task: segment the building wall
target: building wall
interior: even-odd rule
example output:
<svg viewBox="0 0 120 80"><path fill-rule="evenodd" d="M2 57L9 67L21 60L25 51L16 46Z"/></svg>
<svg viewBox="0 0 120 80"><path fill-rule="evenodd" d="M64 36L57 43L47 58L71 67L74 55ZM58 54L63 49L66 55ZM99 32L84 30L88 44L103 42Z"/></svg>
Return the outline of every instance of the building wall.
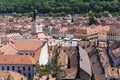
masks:
<svg viewBox="0 0 120 80"><path fill-rule="evenodd" d="M108 35L107 38L109 40L115 40L120 41L120 36L118 35Z"/></svg>
<svg viewBox="0 0 120 80"><path fill-rule="evenodd" d="M117 38L117 36L111 35L107 35L107 39L110 40L116 40ZM118 37L118 39L119 39L119 38Z"/></svg>
<svg viewBox="0 0 120 80"><path fill-rule="evenodd" d="M1 36L0 38L0 47L1 45Z"/></svg>
<svg viewBox="0 0 120 80"><path fill-rule="evenodd" d="M36 33L43 32L43 30L42 25L36 25L36 32L35 30Z"/></svg>
<svg viewBox="0 0 120 80"><path fill-rule="evenodd" d="M119 41L120 41L120 36L116 36L116 40Z"/></svg>
<svg viewBox="0 0 120 80"><path fill-rule="evenodd" d="M0 70L8 70L15 72L19 72L20 69L21 73L22 74L27 77L27 80L33 80L33 77L35 70L33 65L11 65L13 64L9 65L6 65L2 64L4 65L0 64ZM4 66L4 69L3 68Z"/></svg>
<svg viewBox="0 0 120 80"><path fill-rule="evenodd" d="M85 39L86 40L95 38L99 36L98 34L86 35L88 34L75 34L74 37L77 38Z"/></svg>
<svg viewBox="0 0 120 80"><path fill-rule="evenodd" d="M33 26L31 29L32 33L36 33L43 32L43 27L44 25L40 23L36 22L37 23L33 23L32 27Z"/></svg>
<svg viewBox="0 0 120 80"><path fill-rule="evenodd" d="M45 44L42 48L40 53L39 62L40 65L44 65L48 63L49 56L48 51L48 44L46 42Z"/></svg>
<svg viewBox="0 0 120 80"><path fill-rule="evenodd" d="M98 35L98 40L101 40L106 41L107 39L107 34L102 33Z"/></svg>

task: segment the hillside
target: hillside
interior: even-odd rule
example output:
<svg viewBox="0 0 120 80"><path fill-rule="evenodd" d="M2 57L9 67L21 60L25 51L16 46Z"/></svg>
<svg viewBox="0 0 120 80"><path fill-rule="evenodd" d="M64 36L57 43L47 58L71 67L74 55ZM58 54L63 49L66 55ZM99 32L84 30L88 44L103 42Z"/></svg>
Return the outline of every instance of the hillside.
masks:
<svg viewBox="0 0 120 80"><path fill-rule="evenodd" d="M99 13L99 15L103 14L101 12L107 11L113 14L114 15L120 15L120 0L0 0L0 13L15 13L13 12L20 13L29 13L33 11L34 9L34 3L36 7L36 8L38 11L38 13L42 14L46 14L46 15L48 14L54 16L56 13L59 17L59 15L63 15L64 16L66 14L80 14L90 13L91 10L94 13ZM89 14L85 14L87 15Z"/></svg>

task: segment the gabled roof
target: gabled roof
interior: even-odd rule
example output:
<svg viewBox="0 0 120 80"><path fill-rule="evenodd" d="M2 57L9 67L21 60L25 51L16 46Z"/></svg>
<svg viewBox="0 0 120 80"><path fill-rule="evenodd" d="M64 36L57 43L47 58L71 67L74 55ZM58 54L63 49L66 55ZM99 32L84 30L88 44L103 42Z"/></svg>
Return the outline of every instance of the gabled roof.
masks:
<svg viewBox="0 0 120 80"><path fill-rule="evenodd" d="M15 46L13 45L15 44L9 43L0 48L0 51L3 53L1 54L0 55L15 55L17 51Z"/></svg>
<svg viewBox="0 0 120 80"><path fill-rule="evenodd" d="M44 42L43 41L37 40L16 40L12 42L7 44L0 48L0 64L34 64L39 61L39 59L42 46L43 48ZM21 55L17 55L16 56L17 52L33 52L34 54L34 56L29 56Z"/></svg>
<svg viewBox="0 0 120 80"><path fill-rule="evenodd" d="M43 46L43 41L38 40L40 41L36 40L14 40L13 42L18 51L35 51L39 48Z"/></svg>
<svg viewBox="0 0 120 80"><path fill-rule="evenodd" d="M104 26L98 25L100 26L92 26L88 27L76 28L75 30L75 34L83 34L90 35L97 34L104 31L109 31L110 30L110 26Z"/></svg>
<svg viewBox="0 0 120 80"><path fill-rule="evenodd" d="M21 80L22 77L23 80L27 80L28 79L24 76L16 72L8 71L4 71L0 70L0 80L3 79L1 80L6 80L8 77L9 75L12 79L13 80Z"/></svg>
<svg viewBox="0 0 120 80"><path fill-rule="evenodd" d="M16 64L29 65L36 64L36 62L33 57L29 56L21 55L0 55L0 64Z"/></svg>
<svg viewBox="0 0 120 80"><path fill-rule="evenodd" d="M84 71L90 75L92 75L90 62L87 52L79 46L79 50L80 58L79 64L80 62L80 68L84 70Z"/></svg>

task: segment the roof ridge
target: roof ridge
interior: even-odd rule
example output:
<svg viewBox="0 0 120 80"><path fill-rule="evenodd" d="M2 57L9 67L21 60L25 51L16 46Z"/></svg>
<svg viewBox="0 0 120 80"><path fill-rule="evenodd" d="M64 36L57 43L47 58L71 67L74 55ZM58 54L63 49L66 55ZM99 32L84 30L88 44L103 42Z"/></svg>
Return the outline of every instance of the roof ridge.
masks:
<svg viewBox="0 0 120 80"><path fill-rule="evenodd" d="M16 48L15 43L13 47L11 44L7 44L10 46L16 50L17 50L17 46ZM12 44L13 44L13 43L12 42ZM15 47L14 48L14 46L15 46Z"/></svg>
<svg viewBox="0 0 120 80"><path fill-rule="evenodd" d="M30 59L31 63L36 63L36 60L31 56L26 56ZM31 59L32 59L32 60L31 61Z"/></svg>

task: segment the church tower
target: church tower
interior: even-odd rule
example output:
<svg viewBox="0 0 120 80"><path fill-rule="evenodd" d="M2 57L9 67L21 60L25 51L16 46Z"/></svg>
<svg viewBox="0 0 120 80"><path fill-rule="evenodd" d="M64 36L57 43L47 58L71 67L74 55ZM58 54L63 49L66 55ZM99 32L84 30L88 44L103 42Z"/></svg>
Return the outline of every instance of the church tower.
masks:
<svg viewBox="0 0 120 80"><path fill-rule="evenodd" d="M36 17L36 19L33 23L32 28L32 32L33 34L42 33L43 31L44 24L43 26L42 21L39 17L40 16Z"/></svg>
<svg viewBox="0 0 120 80"><path fill-rule="evenodd" d="M31 33L34 34L42 33L43 32L43 28L44 24L43 26L42 21L38 15L38 11L36 9L35 4L35 0L34 1L34 13L32 26Z"/></svg>

